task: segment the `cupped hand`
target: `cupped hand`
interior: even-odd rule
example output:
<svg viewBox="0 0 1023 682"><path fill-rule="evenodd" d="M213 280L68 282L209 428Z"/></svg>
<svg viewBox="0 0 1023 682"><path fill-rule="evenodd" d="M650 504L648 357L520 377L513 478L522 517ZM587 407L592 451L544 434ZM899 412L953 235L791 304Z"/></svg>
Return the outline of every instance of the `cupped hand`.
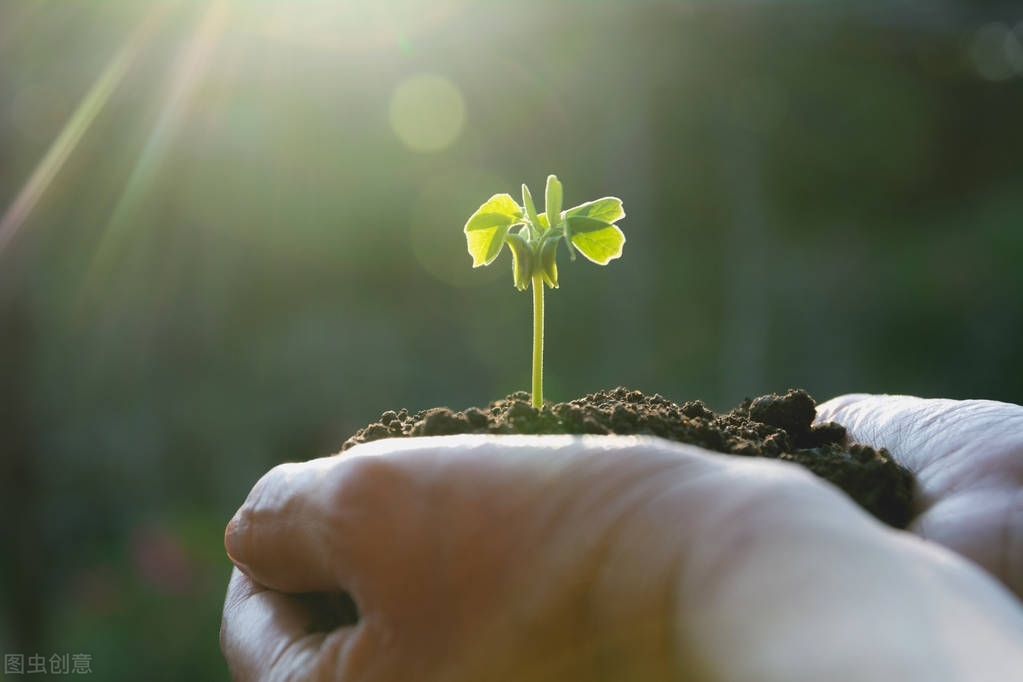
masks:
<svg viewBox="0 0 1023 682"><path fill-rule="evenodd" d="M836 490L793 465L725 456L656 439L613 437L461 437L379 441L354 448L341 456L276 467L258 483L227 529L227 548L236 565L225 604L221 644L235 680L321 680L397 682L407 680L875 680L1010 680L1023 669L1023 608L1014 597L984 572L940 546L878 524ZM324 626L305 593L350 594L358 610L358 621Z"/></svg>

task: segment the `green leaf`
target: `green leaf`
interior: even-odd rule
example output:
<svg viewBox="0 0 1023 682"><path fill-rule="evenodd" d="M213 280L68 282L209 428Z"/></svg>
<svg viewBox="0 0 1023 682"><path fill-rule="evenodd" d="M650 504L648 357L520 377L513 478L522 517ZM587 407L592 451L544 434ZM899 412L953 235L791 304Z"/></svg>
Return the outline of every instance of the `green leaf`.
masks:
<svg viewBox="0 0 1023 682"><path fill-rule="evenodd" d="M488 265L499 255L511 226L522 220L522 210L508 194L496 194L481 206L469 219L464 228L467 240L468 250L473 259L473 268Z"/></svg>
<svg viewBox="0 0 1023 682"><path fill-rule="evenodd" d="M547 179L545 201L545 210L551 227L555 228L559 226L561 221L562 195L562 185L555 175L551 174Z"/></svg>
<svg viewBox="0 0 1023 682"><path fill-rule="evenodd" d="M582 204L566 211L566 219L578 216L602 221L608 224L612 224L625 217L621 199L614 197L605 197L600 199Z"/></svg>
<svg viewBox="0 0 1023 682"><path fill-rule="evenodd" d="M608 224L602 221L579 216L575 216L567 221L569 226L570 241L580 253L593 262L601 265L605 265L612 260L621 256L625 238L623 233L617 226Z"/></svg>
<svg viewBox="0 0 1023 682"><path fill-rule="evenodd" d="M531 232L535 232L537 237L542 229L531 193L526 184L522 184L522 189L523 205L525 209L526 216L530 223L531 227Z"/></svg>
<svg viewBox="0 0 1023 682"><path fill-rule="evenodd" d="M557 253L557 248L560 241L560 237L554 237L552 238L547 238L542 244L540 251L540 260L541 274L545 283L551 288L558 288L558 275L556 259Z"/></svg>
<svg viewBox="0 0 1023 682"><path fill-rule="evenodd" d="M527 241L518 233L510 233L505 237L513 258L513 283L518 290L523 291L529 287L533 268L533 254Z"/></svg>

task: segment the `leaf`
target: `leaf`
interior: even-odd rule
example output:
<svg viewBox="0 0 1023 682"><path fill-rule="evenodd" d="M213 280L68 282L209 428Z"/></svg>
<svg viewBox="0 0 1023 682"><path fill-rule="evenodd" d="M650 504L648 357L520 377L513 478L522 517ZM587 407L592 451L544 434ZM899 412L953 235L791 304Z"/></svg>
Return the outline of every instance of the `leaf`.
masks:
<svg viewBox="0 0 1023 682"><path fill-rule="evenodd" d="M513 258L513 282L516 288L522 292L530 286L533 264L533 254L526 240L518 233L508 233L506 239Z"/></svg>
<svg viewBox="0 0 1023 682"><path fill-rule="evenodd" d="M584 217L575 216L567 221L570 228L570 241L580 253L593 262L601 265L605 265L612 260L621 256L623 246L625 242L625 236L617 226L608 224L602 221Z"/></svg>
<svg viewBox="0 0 1023 682"><path fill-rule="evenodd" d="M545 199L545 210L551 227L555 228L559 226L561 221L562 195L562 185L555 175L551 174L547 179Z"/></svg>
<svg viewBox="0 0 1023 682"><path fill-rule="evenodd" d="M558 288L558 275L556 259L557 253L557 248L561 238L559 237L549 237L543 243L540 250L540 260L541 274L545 283L551 288Z"/></svg>
<svg viewBox="0 0 1023 682"><path fill-rule="evenodd" d="M605 197L600 199L584 203L566 211L565 215L566 219L574 217L586 217L602 221L608 224L612 224L626 216L623 209L622 200L616 197Z"/></svg>
<svg viewBox="0 0 1023 682"><path fill-rule="evenodd" d="M530 231L538 237L540 232L544 229L540 224L531 193L526 184L522 184L523 205L525 209L526 216L529 221L531 227Z"/></svg>
<svg viewBox="0 0 1023 682"><path fill-rule="evenodd" d="M481 206L469 219L464 228L467 240L468 250L473 259L473 268L488 265L499 255L510 227L522 219L522 210L508 194L496 194Z"/></svg>

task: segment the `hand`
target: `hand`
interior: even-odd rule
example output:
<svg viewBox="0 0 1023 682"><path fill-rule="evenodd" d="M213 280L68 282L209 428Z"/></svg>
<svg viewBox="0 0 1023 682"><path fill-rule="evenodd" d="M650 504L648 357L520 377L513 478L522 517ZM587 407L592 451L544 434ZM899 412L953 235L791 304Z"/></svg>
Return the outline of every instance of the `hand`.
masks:
<svg viewBox="0 0 1023 682"><path fill-rule="evenodd" d="M818 421L835 421L846 426L852 440L889 448L894 458L915 473L917 482L918 514L909 529L920 536L943 545L977 562L1011 589L1017 597L1023 598L1023 407L996 401L924 399L908 396L879 396L852 394L833 399L818 406Z"/></svg>
<svg viewBox="0 0 1023 682"><path fill-rule="evenodd" d="M877 524L834 489L792 465L723 456L654 439L535 437L454 437L373 442L338 457L275 468L261 480L228 528L227 549L237 564L225 605L221 643L235 679L432 680L743 680L1012 679L1023 667L1023 607L984 572L939 546ZM359 608L357 624L309 628L314 609L296 592L349 592Z"/></svg>

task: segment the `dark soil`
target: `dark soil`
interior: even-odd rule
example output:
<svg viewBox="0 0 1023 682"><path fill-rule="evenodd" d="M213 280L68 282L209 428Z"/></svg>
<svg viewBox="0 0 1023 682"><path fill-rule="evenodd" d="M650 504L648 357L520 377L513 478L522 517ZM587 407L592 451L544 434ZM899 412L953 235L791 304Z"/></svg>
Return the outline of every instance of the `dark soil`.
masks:
<svg viewBox="0 0 1023 682"><path fill-rule="evenodd" d="M471 408L458 412L442 406L411 414L406 410L384 412L379 421L365 426L343 444L342 451L360 443L391 437L445 435L471 433L508 434L595 434L650 435L696 445L718 452L779 459L796 462L845 491L857 503L880 520L897 528L905 528L913 515L913 475L895 462L886 449L848 443L844 426L831 422L814 426L816 402L803 390L790 390L783 396L772 394L746 400L727 414L715 414L699 400L678 405L656 394L652 396L620 387L610 391L601 391L567 403L545 404L541 411L531 407L528 393L518 392L490 404L487 408Z"/></svg>

